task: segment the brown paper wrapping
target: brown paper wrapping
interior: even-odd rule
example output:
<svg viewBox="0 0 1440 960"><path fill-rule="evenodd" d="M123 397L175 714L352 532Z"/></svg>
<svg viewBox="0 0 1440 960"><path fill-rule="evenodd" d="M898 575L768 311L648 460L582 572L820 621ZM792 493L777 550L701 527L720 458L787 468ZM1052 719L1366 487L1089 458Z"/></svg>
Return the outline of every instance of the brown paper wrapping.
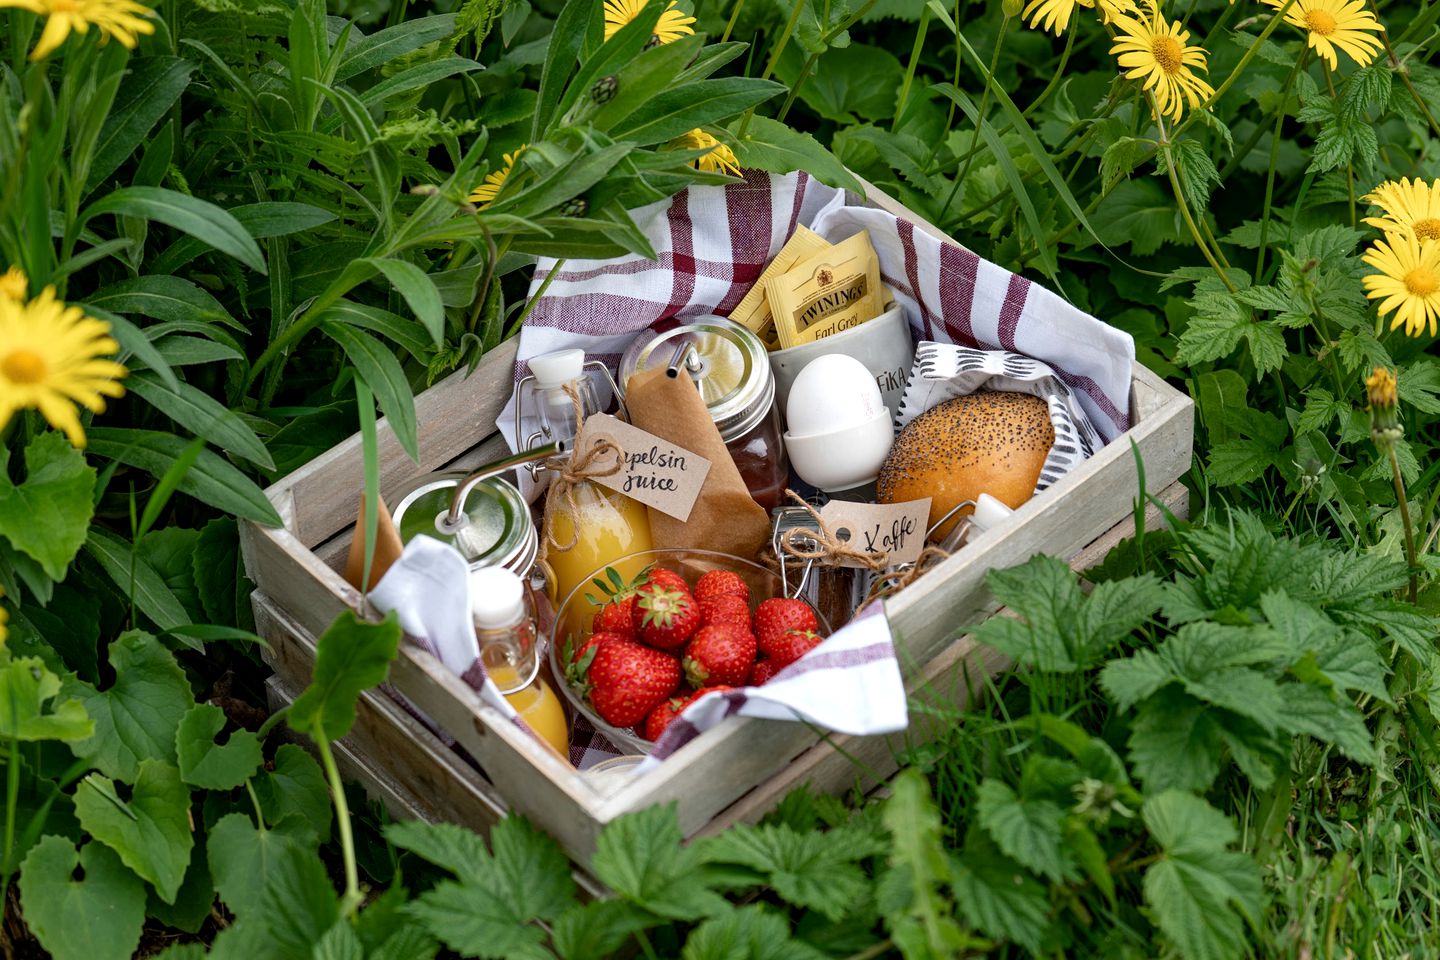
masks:
<svg viewBox="0 0 1440 960"><path fill-rule="evenodd" d="M364 561L365 517L365 498L362 491L356 524L348 557L343 573L344 579L353 586L367 592L375 586L403 551L403 544L393 522L392 516L382 498L377 498L378 516L376 539L368 584L361 585Z"/></svg>
<svg viewBox="0 0 1440 960"><path fill-rule="evenodd" d="M651 508L648 512L654 548L690 548L714 550L754 560L769 543L771 532L769 517L750 494L689 374L682 369L680 377L670 378L663 366L633 374L626 387L626 406L634 426L665 439L711 461L711 467L688 519L684 523Z"/></svg>

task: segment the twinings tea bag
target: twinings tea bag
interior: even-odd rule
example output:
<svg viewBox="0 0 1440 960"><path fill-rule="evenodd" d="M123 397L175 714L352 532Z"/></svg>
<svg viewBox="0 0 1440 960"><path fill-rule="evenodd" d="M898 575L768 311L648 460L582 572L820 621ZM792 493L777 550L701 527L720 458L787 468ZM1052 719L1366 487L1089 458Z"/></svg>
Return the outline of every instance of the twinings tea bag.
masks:
<svg viewBox="0 0 1440 960"><path fill-rule="evenodd" d="M373 589L389 568L400 556L403 551L403 544L393 522L392 517L382 498L377 498L378 510L376 537L371 566L369 582L362 586L365 546L365 498L362 491L355 530L343 575L344 579L357 589L366 590Z"/></svg>
<svg viewBox="0 0 1440 960"><path fill-rule="evenodd" d="M755 284L730 314L731 319L745 326L757 335L769 350L780 349L775 322L766 294L766 281L790 271L798 262L812 254L828 249L832 246L818 234L803 226L797 226L795 231L767 266Z"/></svg>
<svg viewBox="0 0 1440 960"><path fill-rule="evenodd" d="M775 321L779 341L784 348L810 343L873 319L881 314L884 295L878 259L865 229L846 240L806 257L781 276L769 278L766 282L767 299Z"/></svg>

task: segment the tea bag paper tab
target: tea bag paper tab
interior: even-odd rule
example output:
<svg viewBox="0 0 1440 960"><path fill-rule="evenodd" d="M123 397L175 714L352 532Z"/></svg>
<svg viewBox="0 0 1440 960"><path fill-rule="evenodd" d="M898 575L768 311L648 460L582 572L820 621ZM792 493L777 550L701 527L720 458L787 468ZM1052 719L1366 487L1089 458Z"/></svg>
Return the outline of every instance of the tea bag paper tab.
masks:
<svg viewBox="0 0 1440 960"><path fill-rule="evenodd" d="M709 460L664 439L608 415L600 414L587 418L576 449L584 450L601 438L607 439L620 448L624 458L624 468L618 473L593 478L594 482L625 495L682 522L688 519L711 468Z"/></svg>
<svg viewBox="0 0 1440 960"><path fill-rule="evenodd" d="M891 504L878 504L832 500L819 511L834 534L855 548L873 554L885 554L889 566L916 562L924 549L931 499L922 499ZM861 566L858 562L841 558L839 566Z"/></svg>

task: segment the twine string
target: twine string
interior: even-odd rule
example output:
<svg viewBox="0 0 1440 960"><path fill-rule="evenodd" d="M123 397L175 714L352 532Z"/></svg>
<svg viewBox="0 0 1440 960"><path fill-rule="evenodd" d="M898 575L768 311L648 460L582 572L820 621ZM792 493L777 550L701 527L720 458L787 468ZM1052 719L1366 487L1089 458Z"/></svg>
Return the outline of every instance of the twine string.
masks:
<svg viewBox="0 0 1440 960"><path fill-rule="evenodd" d="M792 490L786 489L786 495L805 510L816 525L816 529L794 528L788 530L780 540L780 548L785 554L798 560L831 562L852 561L878 575L888 567L888 552L880 551L872 553L853 546L846 540L839 538L834 530L814 507Z"/></svg>

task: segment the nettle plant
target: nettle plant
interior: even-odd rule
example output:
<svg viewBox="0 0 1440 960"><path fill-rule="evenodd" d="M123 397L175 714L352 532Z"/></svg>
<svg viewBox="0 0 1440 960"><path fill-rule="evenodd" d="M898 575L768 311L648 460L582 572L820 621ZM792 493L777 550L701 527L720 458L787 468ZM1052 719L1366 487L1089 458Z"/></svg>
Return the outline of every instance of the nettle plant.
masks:
<svg viewBox="0 0 1440 960"><path fill-rule="evenodd" d="M280 523L260 488L386 413L406 451L418 455L413 393L498 344L524 321L526 267L535 257L653 254L628 212L692 184L732 182L735 158L722 127L785 89L774 81L721 75L746 44L709 43L660 3L623 4L608 16L597 3L572 0L551 20L527 7L466 0L449 13L403 18L367 33L314 0L167 0L154 9L128 0L5 0L0 9L0 623L5 780L4 877L17 874L29 927L55 956L128 957L146 916L187 932L209 925L217 898L237 918L258 909L268 866L289 856L304 883L326 876L316 852L331 834L328 792L337 803L348 918L358 897L354 845L332 758L319 765L292 745L271 752L253 707L254 638L237 544L237 519ZM839 168L812 140L757 122L741 150L750 166L784 167L808 155L827 177ZM297 713L294 725L324 743L325 721ZM342 620L342 638L370 629Z"/></svg>

